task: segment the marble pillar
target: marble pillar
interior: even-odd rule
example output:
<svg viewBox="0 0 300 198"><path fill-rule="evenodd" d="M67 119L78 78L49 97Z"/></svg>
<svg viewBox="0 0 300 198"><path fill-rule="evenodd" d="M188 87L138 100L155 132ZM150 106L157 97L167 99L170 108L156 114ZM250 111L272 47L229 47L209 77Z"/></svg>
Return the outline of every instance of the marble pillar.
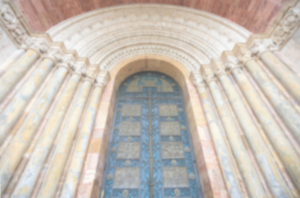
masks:
<svg viewBox="0 0 300 198"><path fill-rule="evenodd" d="M213 79L208 84L211 93L222 122L229 140L234 156L236 160L246 186L251 197L266 197L265 193L263 189L257 173L241 137L239 131L233 118L230 111L226 101L224 100L224 96L221 91L217 83L215 78L211 78ZM211 68L206 68L204 73L208 73L212 72Z"/></svg>
<svg viewBox="0 0 300 198"><path fill-rule="evenodd" d="M278 153L280 157L291 177L298 190L300 190L300 159L289 141L271 114L269 110L261 98L247 78L243 70L239 67L232 67L232 65L237 64L238 61L234 61L228 65L232 72L234 77L245 96L255 114L257 118L261 124L268 137L275 149Z"/></svg>
<svg viewBox="0 0 300 198"><path fill-rule="evenodd" d="M9 134L10 130L14 125L20 115L34 94L43 82L43 81L50 72L54 65L54 61L53 60L49 58L45 58L45 59L41 61L41 62L18 91L13 98L1 113L0 116L0 144L3 143L4 138Z"/></svg>
<svg viewBox="0 0 300 198"><path fill-rule="evenodd" d="M54 156L52 157L50 166L46 176L39 193L38 197L51 198L55 195L57 188L58 183L60 179L68 157L74 137L76 133L79 122L87 99L89 94L92 83L92 78L85 78L82 83L79 90L77 98L75 100L75 104L71 106L71 110L68 117L65 125L63 129L55 150Z"/></svg>
<svg viewBox="0 0 300 198"><path fill-rule="evenodd" d="M293 134L299 144L300 144L300 117L296 110L292 105L284 96L279 89L275 84L268 76L254 59L247 59L249 60L245 61L245 66L251 74L257 83L261 88L279 115L283 120L286 125L290 130ZM300 93L300 88L299 91Z"/></svg>
<svg viewBox="0 0 300 198"><path fill-rule="evenodd" d="M3 191L14 173L17 167L30 144L32 140L35 133L43 120L53 101L66 76L68 72L68 65L60 64L57 69L51 77L45 89L38 98L35 104L29 112L28 115L23 122L10 143L4 152L1 158L0 164L1 186Z"/></svg>
<svg viewBox="0 0 300 198"><path fill-rule="evenodd" d="M243 131L259 165L267 183L274 197L278 198L285 197L293 197L293 193L292 193L280 172L273 158L271 153L268 148L260 134L259 130L258 130L242 99L239 95L233 84L231 80L223 68L217 68L219 69L218 73L217 73L223 88L225 92Z"/></svg>
<svg viewBox="0 0 300 198"><path fill-rule="evenodd" d="M7 69L1 77L0 82L0 102L4 101L3 100L12 89L24 75L33 64L39 57L41 55L36 51L38 50L28 49L18 60Z"/></svg>
<svg viewBox="0 0 300 198"><path fill-rule="evenodd" d="M76 141L75 148L67 174L60 197L63 198L71 198L75 197L76 189L79 182L82 169L87 150L95 119L98 106L99 105L103 87L105 86L107 80L99 76L96 81L97 82L91 94L90 100L89 100L83 120L82 126L79 132L78 138Z"/></svg>
<svg viewBox="0 0 300 198"><path fill-rule="evenodd" d="M292 71L277 58L273 53L269 51L266 51L261 53L260 57L263 62L268 68L276 77L289 92L296 100L300 105L300 79L297 75L297 74Z"/></svg>
<svg viewBox="0 0 300 198"><path fill-rule="evenodd" d="M238 174L235 168L234 163L234 159L231 157L230 150L227 145L219 122L216 115L209 95L207 91L204 83L201 79L201 76L196 76L194 73L195 79L195 85L197 86L200 98L205 114L209 128L211 134L213 139L214 144L218 157L219 161L223 174L226 184L227 189L230 196L235 198L244 197L240 183L238 179Z"/></svg>
<svg viewBox="0 0 300 198"><path fill-rule="evenodd" d="M58 132L65 115L72 99L81 77L80 71L75 71L77 72L72 73L59 99L52 112L52 114L46 124L40 137L24 170L12 194L12 197L21 198L30 197L38 176L43 166L47 156L49 153L52 144Z"/></svg>

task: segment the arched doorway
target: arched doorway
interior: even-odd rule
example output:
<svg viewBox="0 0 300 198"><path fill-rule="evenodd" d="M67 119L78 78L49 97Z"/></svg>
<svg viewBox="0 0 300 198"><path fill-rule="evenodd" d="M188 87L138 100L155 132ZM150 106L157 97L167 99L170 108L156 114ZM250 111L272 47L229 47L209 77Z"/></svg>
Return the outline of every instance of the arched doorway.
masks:
<svg viewBox="0 0 300 198"><path fill-rule="evenodd" d="M121 85L118 92L115 108L113 124L110 139L102 188L100 197L140 197L144 198L157 197L201 197L202 193L200 187L196 164L194 157L193 148L189 133L189 129L181 89L177 82L164 74L156 72L141 72L128 77Z"/></svg>

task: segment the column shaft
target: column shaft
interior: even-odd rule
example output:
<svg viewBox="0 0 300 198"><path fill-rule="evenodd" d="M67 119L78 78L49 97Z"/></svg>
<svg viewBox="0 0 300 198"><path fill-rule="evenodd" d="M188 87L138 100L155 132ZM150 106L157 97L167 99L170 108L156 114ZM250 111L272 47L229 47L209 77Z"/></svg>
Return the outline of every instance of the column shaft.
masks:
<svg viewBox="0 0 300 198"><path fill-rule="evenodd" d="M55 72L49 81L46 88L42 93L24 121L9 145L8 146L2 156L0 163L0 169L1 181L2 193L16 169L19 163L30 144L33 137L49 108L55 97L67 74L68 69L64 67L59 67Z"/></svg>
<svg viewBox="0 0 300 198"><path fill-rule="evenodd" d="M56 191L58 183L67 160L68 155L70 151L72 142L74 138L84 107L89 94L92 82L89 80L83 82L80 88L77 99L70 113L70 115L63 130L62 129L62 134L60 138L54 155L51 161L50 167L42 186L38 197L49 198L53 197Z"/></svg>
<svg viewBox="0 0 300 198"><path fill-rule="evenodd" d="M199 89L198 89L200 97L208 124L213 139L214 145L218 155L220 165L221 165L224 178L225 178L227 189L230 195L230 197L239 198L239 197L243 197L243 195L239 181L237 177L237 173L234 166L234 162L230 154L229 148L227 147L224 136L222 134L222 130L219 124L211 101L205 87L199 87Z"/></svg>
<svg viewBox="0 0 300 198"><path fill-rule="evenodd" d="M248 60L245 65L252 75L267 97L272 104L275 108L277 112L284 121L287 126L291 131L294 135L300 145L300 117L294 108L277 87L261 68L255 60Z"/></svg>
<svg viewBox="0 0 300 198"><path fill-rule="evenodd" d="M35 51L31 49L28 49L25 54L22 55L17 61L17 62L10 66L8 70L4 73L0 80L0 101L1 103L6 96L12 89L16 83L20 80L27 71L39 57L39 54Z"/></svg>
<svg viewBox="0 0 300 198"><path fill-rule="evenodd" d="M300 105L300 81L299 77L284 65L272 52L268 51L265 52L264 51L260 57L263 62L284 86Z"/></svg>
<svg viewBox="0 0 300 198"><path fill-rule="evenodd" d="M90 99L88 103L86 111L82 125L82 127L79 132L78 138L76 142L74 153L70 165L62 191L61 198L71 198L75 197L76 188L78 184L80 178L81 172L84 162L84 160L88 146L89 141L92 131L97 111L98 106L99 104L102 91L102 87L98 86L95 86Z"/></svg>
<svg viewBox="0 0 300 198"><path fill-rule="evenodd" d="M29 197L31 194L34 186L48 154L51 148L51 146L58 131L71 100L74 94L80 79L80 75L75 73L70 78L63 92L53 110L52 114L47 123L36 146L35 147L30 159L23 172L21 177L18 182L18 183L13 192L12 197Z"/></svg>
<svg viewBox="0 0 300 198"><path fill-rule="evenodd" d="M43 81L49 73L53 67L55 65L54 64L53 60L47 58L42 61L34 71L29 77L28 79L20 89L2 112L1 111L0 118L0 144L2 143L8 133L15 123L25 107L38 88L39 88Z"/></svg>
<svg viewBox="0 0 300 198"><path fill-rule="evenodd" d="M278 198L285 197L292 197L290 190L285 182L284 178L281 175L273 159L271 154L259 132L255 125L255 124L247 110L241 98L235 89L229 77L225 75L220 76L220 80L224 89L233 109L240 124L244 132L250 146L256 158L264 176L273 195L273 196Z"/></svg>
<svg viewBox="0 0 300 198"><path fill-rule="evenodd" d="M296 186L300 191L300 159L288 140L272 116L264 103L247 78L243 71L239 68L235 68L232 72L239 85L243 91L246 98L265 131L272 144L278 153L286 167Z"/></svg>
<svg viewBox="0 0 300 198"><path fill-rule="evenodd" d="M236 159L245 183L247 187L249 193L251 197L265 197L265 194L263 190L257 173L251 161L245 146L242 139L240 135L237 127L231 115L228 107L225 100L223 99L224 97L220 89L215 81L211 81L209 84L210 89L218 111L222 121L223 125L225 128L228 138L232 148L233 153Z"/></svg>

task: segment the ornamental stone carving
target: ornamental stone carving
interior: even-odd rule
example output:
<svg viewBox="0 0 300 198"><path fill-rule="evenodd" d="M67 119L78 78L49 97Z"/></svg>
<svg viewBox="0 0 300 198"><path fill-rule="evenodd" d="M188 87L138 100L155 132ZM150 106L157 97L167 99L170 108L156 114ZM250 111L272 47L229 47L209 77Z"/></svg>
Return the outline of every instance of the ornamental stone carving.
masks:
<svg viewBox="0 0 300 198"><path fill-rule="evenodd" d="M100 72L96 78L96 83L95 85L97 86L104 87L107 83L109 79L109 75L108 72L104 71Z"/></svg>
<svg viewBox="0 0 300 198"><path fill-rule="evenodd" d="M207 84L208 83L212 81L215 81L216 79L213 71L211 67L212 66L206 65L202 65L201 70L201 72Z"/></svg>
<svg viewBox="0 0 300 198"><path fill-rule="evenodd" d="M46 57L47 57L53 60L58 63L64 62L63 61L63 55L60 51L60 50L52 48L50 48L48 52L45 56Z"/></svg>
<svg viewBox="0 0 300 198"><path fill-rule="evenodd" d="M49 48L49 46L47 42L43 39L31 38L27 38L25 41L26 46L31 49L33 49L41 54L44 54L48 52Z"/></svg>
<svg viewBox="0 0 300 198"><path fill-rule="evenodd" d="M242 65L240 62L237 57L233 56L229 56L228 58L227 56L227 60L225 64L226 69L230 71L230 73L233 69L241 67Z"/></svg>
<svg viewBox="0 0 300 198"><path fill-rule="evenodd" d="M223 75L227 75L227 73L225 69L225 67L223 63L220 59L214 59L212 62L212 68L216 76L221 77Z"/></svg>
<svg viewBox="0 0 300 198"><path fill-rule="evenodd" d="M254 40L250 46L250 51L251 49L252 54L259 56L265 51L270 50L276 50L277 48L272 39L258 39Z"/></svg>
<svg viewBox="0 0 300 198"><path fill-rule="evenodd" d="M86 73L86 67L84 63L80 62L76 62L76 63L70 65L73 72L76 73L80 74L85 73Z"/></svg>
<svg viewBox="0 0 300 198"><path fill-rule="evenodd" d="M196 71L198 72L192 72L192 80L194 84L198 89L201 88L205 87L205 84L202 76L200 72Z"/></svg>
<svg viewBox="0 0 300 198"><path fill-rule="evenodd" d="M279 47L283 44L284 44L286 40L290 37L299 26L300 22L300 8L296 7L291 7L287 12L276 28L271 37L274 41L275 44Z"/></svg>
<svg viewBox="0 0 300 198"><path fill-rule="evenodd" d="M16 16L14 12L8 4L2 4L0 10L0 12L1 18L8 31L9 31L11 35L15 40L17 44L22 45L23 45L25 40L29 37L26 30L24 28L20 23Z"/></svg>

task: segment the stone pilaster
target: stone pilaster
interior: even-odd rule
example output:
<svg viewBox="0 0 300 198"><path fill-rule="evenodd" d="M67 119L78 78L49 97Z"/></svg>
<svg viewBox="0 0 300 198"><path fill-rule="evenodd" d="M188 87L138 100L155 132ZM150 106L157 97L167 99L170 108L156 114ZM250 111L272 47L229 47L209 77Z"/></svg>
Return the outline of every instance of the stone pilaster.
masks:
<svg viewBox="0 0 300 198"><path fill-rule="evenodd" d="M245 97L249 103L267 135L269 139L278 153L281 159L297 187L299 189L300 180L296 178L300 178L300 159L281 129L271 114L269 110L246 76L244 72L241 68L237 66L238 61L234 58L227 63L227 68L230 69L239 86L243 92Z"/></svg>
<svg viewBox="0 0 300 198"><path fill-rule="evenodd" d="M35 104L28 114L28 115L17 131L15 135L4 152L1 159L0 164L1 184L2 190L5 188L16 169L26 151L30 144L36 131L40 125L44 118L57 93L67 74L68 70L66 67L57 66L59 67L57 69L49 81L47 88L43 91L41 95L37 100Z"/></svg>
<svg viewBox="0 0 300 198"><path fill-rule="evenodd" d="M17 83L25 74L28 70L39 57L40 53L44 53L47 51L47 47L48 47L45 43L41 42L38 42L34 45L30 46L30 48L13 64L9 67L3 75L0 80L0 102L2 101Z"/></svg>
<svg viewBox="0 0 300 198"><path fill-rule="evenodd" d="M239 131L233 117L232 116L226 101L224 100L224 96L221 91L216 81L217 79L213 80L208 85L212 94L214 101L224 127L232 149L232 151L236 160L241 173L249 193L250 197L266 197L260 181L257 173L254 167L250 157L244 144ZM228 74L226 72L222 67L222 63L218 60L213 62L214 69L218 76L221 77ZM212 68L209 68L210 72L212 71Z"/></svg>
<svg viewBox="0 0 300 198"><path fill-rule="evenodd" d="M68 155L70 151L72 142L76 133L83 110L91 88L92 82L92 78L86 77L83 81L79 89L78 95L74 104L73 104L65 125L61 133L60 139L55 147L56 147L55 153L51 161L51 163L44 182L43 183L40 191L38 197L49 198L53 197L57 191L57 187L59 180L61 177L62 173L67 161Z"/></svg>
<svg viewBox="0 0 300 198"><path fill-rule="evenodd" d="M234 112L236 116L251 148L264 176L271 191L274 197L280 197L286 194L290 197L292 197L289 192L290 190L287 185L278 168L274 161L270 152L254 122L246 108L246 107L242 99L239 95L227 73L223 64L219 64L214 66L219 79L231 105ZM233 60L228 63L228 68L234 69L240 67L237 60Z"/></svg>
<svg viewBox="0 0 300 198"><path fill-rule="evenodd" d="M106 84L108 80L108 72L101 72L98 76L89 101L84 115L82 126L79 132L78 138L76 142L74 153L71 161L69 169L67 173L66 180L63 187L62 192L60 197L64 198L65 197L75 197L76 189L80 179L81 173L82 168L84 164L84 161L88 146L94 123L96 116L97 109L100 102L102 91Z"/></svg>
<svg viewBox="0 0 300 198"><path fill-rule="evenodd" d="M255 55L257 55L268 68L276 77L289 92L295 99L300 105L300 78L293 72L281 61L273 54L270 50L274 49L274 46L271 40L257 40L255 41L254 41L251 47L251 52Z"/></svg>
<svg viewBox="0 0 300 198"><path fill-rule="evenodd" d="M279 115L284 121L286 125L290 130L293 134L299 144L300 144L300 117L296 110L292 105L285 97L278 87L276 85L269 77L266 73L256 61L256 60L250 57L251 56L247 56L242 58L244 66L245 66L260 87L263 91L266 96L276 110Z"/></svg>
<svg viewBox="0 0 300 198"><path fill-rule="evenodd" d="M201 75L194 72L194 83L198 90L207 121L213 140L215 148L216 149L219 161L223 174L229 195L232 197L244 197L240 184L238 177L237 171L235 170L233 158L231 157L230 150L227 146L224 136L222 134L222 130L220 124L214 111L213 105L209 95L206 89L205 83L202 79ZM205 79L207 83L212 82L214 78L211 72Z"/></svg>
<svg viewBox="0 0 300 198"><path fill-rule="evenodd" d="M4 141L5 137L9 134L11 128L12 128L22 112L34 94L38 89L52 69L54 65L54 60L48 57L45 57L39 64L37 67L17 92L16 94L1 113L0 116L0 144Z"/></svg>
<svg viewBox="0 0 300 198"><path fill-rule="evenodd" d="M73 70L64 90L53 110L52 114L47 122L43 131L39 138L38 142L33 151L32 155L23 172L22 175L17 184L12 195L18 197L20 196L29 197L32 192L34 186L48 154L51 148L51 146L57 134L73 96L80 80L81 76L80 71L82 67L73 67Z"/></svg>

